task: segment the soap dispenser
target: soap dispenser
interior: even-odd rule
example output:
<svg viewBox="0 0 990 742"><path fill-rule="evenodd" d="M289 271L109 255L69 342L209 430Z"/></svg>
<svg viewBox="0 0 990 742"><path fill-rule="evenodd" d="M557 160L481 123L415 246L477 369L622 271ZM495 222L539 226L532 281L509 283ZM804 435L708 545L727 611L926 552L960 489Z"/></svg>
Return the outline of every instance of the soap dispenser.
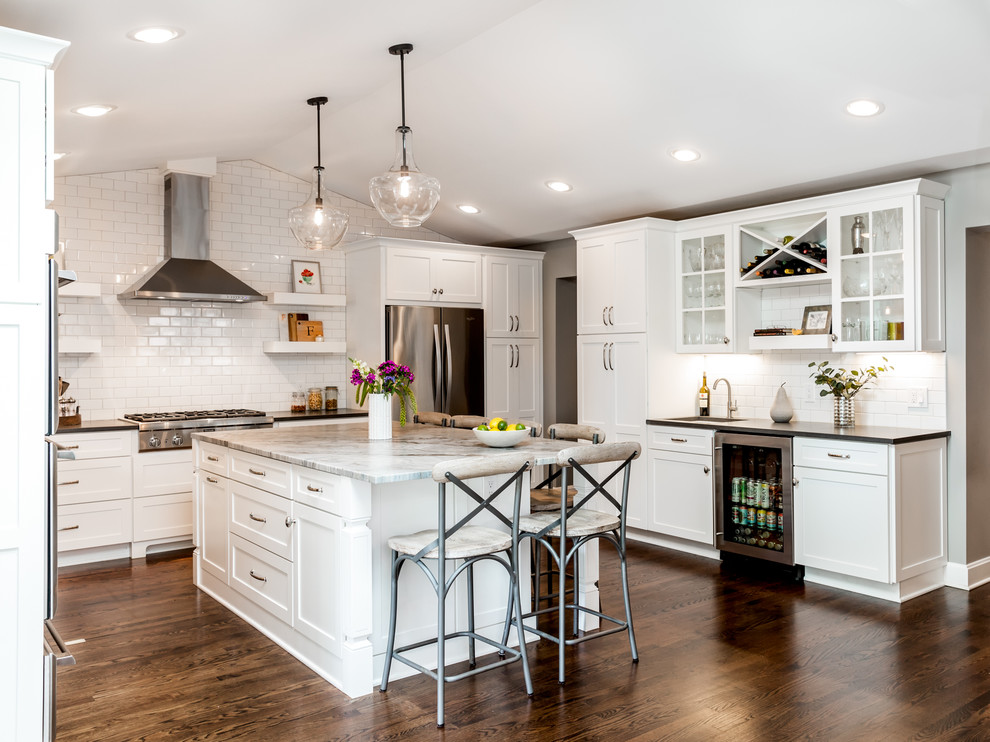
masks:
<svg viewBox="0 0 990 742"><path fill-rule="evenodd" d="M779 423L785 423L790 421L793 416L793 408L791 404L784 388L786 381L780 385L773 403L770 408L770 416L773 421Z"/></svg>

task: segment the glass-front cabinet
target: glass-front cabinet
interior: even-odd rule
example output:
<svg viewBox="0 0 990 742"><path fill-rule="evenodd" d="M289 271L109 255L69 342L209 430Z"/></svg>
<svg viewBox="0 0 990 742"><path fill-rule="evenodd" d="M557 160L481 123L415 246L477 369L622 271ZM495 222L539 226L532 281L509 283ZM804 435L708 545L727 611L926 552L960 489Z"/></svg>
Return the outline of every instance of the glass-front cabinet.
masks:
<svg viewBox="0 0 990 742"><path fill-rule="evenodd" d="M837 247L837 271L833 285L833 326L838 337L837 348L846 351L914 350L917 346L918 319L916 313L915 269L916 261L913 198L907 197L837 210L831 215L830 229Z"/></svg>
<svg viewBox="0 0 990 742"><path fill-rule="evenodd" d="M691 353L724 353L733 351L732 334L732 252L729 248L731 229L727 227L683 234L678 240L676 254L676 272L678 278L675 293L678 320L677 351Z"/></svg>

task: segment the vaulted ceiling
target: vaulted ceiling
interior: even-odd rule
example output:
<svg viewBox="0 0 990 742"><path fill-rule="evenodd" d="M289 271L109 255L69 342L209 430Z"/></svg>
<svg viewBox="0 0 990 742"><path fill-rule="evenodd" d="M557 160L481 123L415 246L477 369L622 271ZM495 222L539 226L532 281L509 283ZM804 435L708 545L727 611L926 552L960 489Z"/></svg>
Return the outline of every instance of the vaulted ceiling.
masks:
<svg viewBox="0 0 990 742"><path fill-rule="evenodd" d="M251 159L308 180L316 158L315 111L304 101L320 94L330 98L323 115L323 160L330 189L369 204L367 181L390 165L399 115L399 63L386 49L399 41L416 45L406 61L407 119L414 131L418 165L442 183L442 204L426 226L455 239L476 244L519 245L564 237L569 229L647 214L679 217L873 183L990 161L990 2L986 0L608 0L283 0L172 0L156 3L110 0L0 0L0 24L72 42L56 71L55 148L70 153L55 166L59 176L154 167L168 160L213 156L222 160ZM178 27L184 34L166 45L140 44L126 34L148 24ZM846 102L863 97L882 101L885 111L873 118L855 118L844 111ZM69 110L88 103L109 103L117 109L101 119L87 119ZM702 153L697 162L679 163L667 153L682 145ZM574 190L560 195L544 187L551 178L570 182ZM482 211L471 217L455 209L464 202Z"/></svg>

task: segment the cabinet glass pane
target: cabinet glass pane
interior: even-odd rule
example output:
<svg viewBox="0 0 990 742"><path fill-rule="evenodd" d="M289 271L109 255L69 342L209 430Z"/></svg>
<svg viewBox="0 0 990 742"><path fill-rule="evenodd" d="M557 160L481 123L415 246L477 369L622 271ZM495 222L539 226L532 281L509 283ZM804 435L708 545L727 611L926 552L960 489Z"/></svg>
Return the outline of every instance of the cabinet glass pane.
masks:
<svg viewBox="0 0 990 742"><path fill-rule="evenodd" d="M686 273L689 272L700 272L702 269L702 243L700 238L683 240L682 245L682 271Z"/></svg>
<svg viewBox="0 0 990 742"><path fill-rule="evenodd" d="M871 340L870 305L869 301L842 302L842 313L841 340L855 342Z"/></svg>
<svg viewBox="0 0 990 742"><path fill-rule="evenodd" d="M712 310L705 312L704 329L705 334L704 339L705 344L714 345L718 345L722 344L725 336L725 315L724 310Z"/></svg>
<svg viewBox="0 0 990 742"><path fill-rule="evenodd" d="M683 276L682 283L682 308L687 309L701 308L703 294L702 277L699 275Z"/></svg>
<svg viewBox="0 0 990 742"><path fill-rule="evenodd" d="M850 298L865 297L870 295L870 285L869 258L850 257L842 259L841 266L842 280L841 289L843 298Z"/></svg>
<svg viewBox="0 0 990 742"><path fill-rule="evenodd" d="M902 295L904 291L903 283L904 269L903 252L895 254L875 257L873 268L873 293L877 296Z"/></svg>
<svg viewBox="0 0 990 742"><path fill-rule="evenodd" d="M725 307L724 288L724 274L721 272L704 275L704 292L705 296L704 305L709 308L714 307Z"/></svg>
<svg viewBox="0 0 990 742"><path fill-rule="evenodd" d="M878 300L874 302L874 332L877 339L891 341L904 339L904 299L891 299L889 300Z"/></svg>
<svg viewBox="0 0 990 742"><path fill-rule="evenodd" d="M724 235L714 235L704 237L703 266L705 271L718 271L724 269L725 261L725 254Z"/></svg>
<svg viewBox="0 0 990 742"><path fill-rule="evenodd" d="M682 341L686 345L695 345L700 346L704 340L703 329L703 315L701 311L691 311L682 313L683 333Z"/></svg>
<svg viewBox="0 0 990 742"><path fill-rule="evenodd" d="M871 230L873 245L873 252L903 251L903 211L899 208L871 212Z"/></svg>
<svg viewBox="0 0 990 742"><path fill-rule="evenodd" d="M870 214L866 212L844 216L840 220L840 252L841 256L867 253L872 252L871 239ZM857 227L854 235L853 226ZM857 243L853 242L858 236Z"/></svg>

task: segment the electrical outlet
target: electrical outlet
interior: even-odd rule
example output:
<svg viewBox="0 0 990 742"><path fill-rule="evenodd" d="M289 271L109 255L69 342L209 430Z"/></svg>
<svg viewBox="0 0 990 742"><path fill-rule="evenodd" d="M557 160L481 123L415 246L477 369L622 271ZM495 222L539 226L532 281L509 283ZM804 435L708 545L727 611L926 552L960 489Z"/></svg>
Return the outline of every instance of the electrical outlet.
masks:
<svg viewBox="0 0 990 742"><path fill-rule="evenodd" d="M909 389L909 400L907 406L909 409L924 408L928 407L927 394L927 388L923 387Z"/></svg>

